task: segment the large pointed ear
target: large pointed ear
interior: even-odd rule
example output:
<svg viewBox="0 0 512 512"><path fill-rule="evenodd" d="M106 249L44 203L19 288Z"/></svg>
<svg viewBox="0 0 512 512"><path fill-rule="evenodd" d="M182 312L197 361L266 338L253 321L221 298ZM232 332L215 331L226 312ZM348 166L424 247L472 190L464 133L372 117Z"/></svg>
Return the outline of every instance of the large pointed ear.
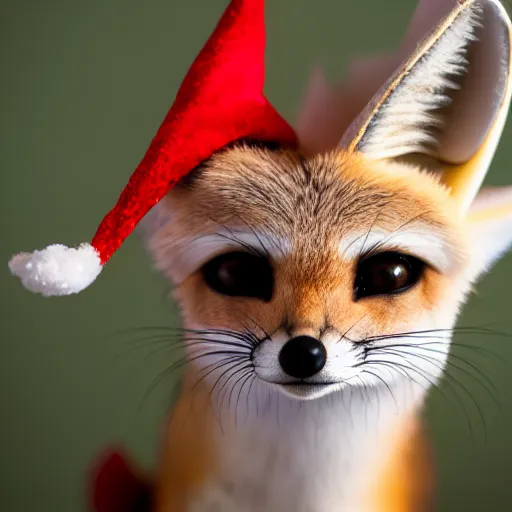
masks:
<svg viewBox="0 0 512 512"><path fill-rule="evenodd" d="M512 247L512 186L495 188L485 188L478 194L469 211L468 218L469 234L471 247L470 274L469 278L473 280L489 270L492 266L506 251Z"/></svg>
<svg viewBox="0 0 512 512"><path fill-rule="evenodd" d="M502 132L509 108L511 92L511 22L505 10L498 0L422 0L402 48L411 47L415 34L420 42L374 96L341 138L341 146L364 154L371 159L402 159L410 161L421 161L422 165L441 173L441 179L450 189L462 212L467 211L478 191L486 174ZM425 35L425 21L435 21L442 12L442 19Z"/></svg>
<svg viewBox="0 0 512 512"><path fill-rule="evenodd" d="M331 150L337 146L341 138L350 125L386 81L406 58L414 52L420 40L426 37L429 33L443 18L449 14L453 6L453 0L420 0L413 15L399 48L395 51L364 57L355 54L342 81L333 84L328 83L320 66L313 69L297 116L296 129L302 148L311 153L318 153Z"/></svg>

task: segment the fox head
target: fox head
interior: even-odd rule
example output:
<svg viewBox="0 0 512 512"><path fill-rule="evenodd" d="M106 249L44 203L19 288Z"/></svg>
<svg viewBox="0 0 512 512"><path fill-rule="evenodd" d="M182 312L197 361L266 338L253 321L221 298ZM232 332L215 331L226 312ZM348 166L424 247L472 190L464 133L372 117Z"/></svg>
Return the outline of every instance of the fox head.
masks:
<svg viewBox="0 0 512 512"><path fill-rule="evenodd" d="M329 89L316 73L297 124L302 147L297 151L243 140L215 154L182 180L145 220L145 241L157 267L171 284L182 313L189 364L198 378L203 378L214 387L248 392L253 385L300 400L313 399L354 386L391 386L400 381L419 381L427 388L441 376L448 355L452 331L460 309L474 284L512 244L512 188L480 189L502 132L511 96L510 20L498 0L421 1L399 51L355 66L344 86Z"/></svg>

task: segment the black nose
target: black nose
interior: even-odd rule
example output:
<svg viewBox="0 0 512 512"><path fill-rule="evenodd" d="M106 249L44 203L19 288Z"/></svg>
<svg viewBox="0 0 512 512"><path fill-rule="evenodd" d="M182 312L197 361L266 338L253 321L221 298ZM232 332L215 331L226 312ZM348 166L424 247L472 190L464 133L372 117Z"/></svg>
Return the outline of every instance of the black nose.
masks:
<svg viewBox="0 0 512 512"><path fill-rule="evenodd" d="M282 368L285 373L292 377L304 379L313 376L322 370L326 363L327 357L327 353L323 344L318 340L312 337L306 336L298 336L288 341L283 347L279 355L279 361Z"/></svg>

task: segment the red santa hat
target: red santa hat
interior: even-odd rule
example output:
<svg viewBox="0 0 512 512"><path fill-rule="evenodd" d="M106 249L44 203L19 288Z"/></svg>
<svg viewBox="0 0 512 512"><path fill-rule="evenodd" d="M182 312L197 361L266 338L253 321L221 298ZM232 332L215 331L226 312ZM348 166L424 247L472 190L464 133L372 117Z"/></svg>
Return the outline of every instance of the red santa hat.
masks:
<svg viewBox="0 0 512 512"><path fill-rule="evenodd" d="M67 295L79 292L89 286L97 277L105 264L151 208L157 204L178 181L203 161L225 146L238 140L248 139L296 145L296 133L263 96L265 39L264 0L232 0L210 38L197 57L182 83L174 102L141 162L132 175L114 207L104 218L91 242L72 247L56 244L34 252L17 254L9 262L10 271L19 278L28 290L48 296Z"/></svg>

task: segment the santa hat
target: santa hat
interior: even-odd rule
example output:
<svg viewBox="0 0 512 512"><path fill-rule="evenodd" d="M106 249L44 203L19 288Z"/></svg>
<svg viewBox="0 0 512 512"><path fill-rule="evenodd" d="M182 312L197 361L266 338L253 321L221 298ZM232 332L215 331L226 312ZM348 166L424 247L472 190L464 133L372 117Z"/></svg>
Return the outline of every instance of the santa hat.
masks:
<svg viewBox="0 0 512 512"><path fill-rule="evenodd" d="M139 222L166 194L179 180L214 153L229 144L238 140L248 139L296 145L296 136L293 130L277 112L263 95L264 79L265 28L264 19L264 0L232 0L210 38L197 57L182 84L174 102L141 162L132 175L114 207L104 218L91 242L72 247L59 244L51 245L42 250L15 255L9 262L10 271L19 278L28 290L48 296L67 295L80 292L93 282L112 255L132 232Z"/></svg>

